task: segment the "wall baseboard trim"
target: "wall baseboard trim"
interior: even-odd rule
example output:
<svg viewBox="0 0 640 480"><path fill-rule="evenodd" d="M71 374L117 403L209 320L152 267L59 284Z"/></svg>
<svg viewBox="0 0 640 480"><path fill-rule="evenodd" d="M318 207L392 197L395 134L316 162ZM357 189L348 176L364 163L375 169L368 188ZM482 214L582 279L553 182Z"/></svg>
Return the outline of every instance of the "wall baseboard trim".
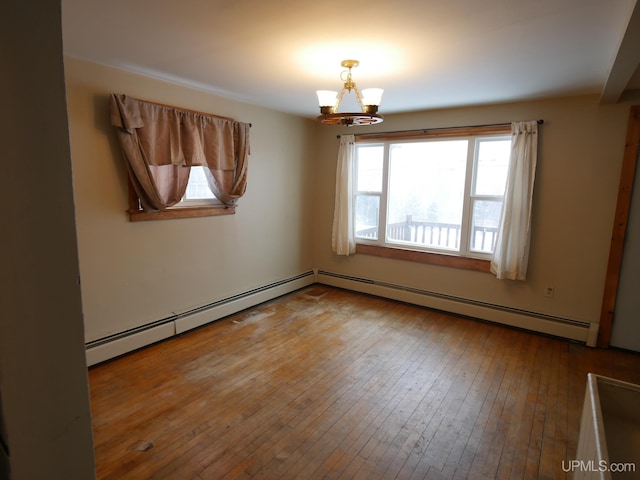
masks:
<svg viewBox="0 0 640 480"><path fill-rule="evenodd" d="M597 336L598 324L539 313L487 303L391 283L319 270L317 274L317 282L328 285L435 309L462 315L487 321L583 342L590 346L595 346Z"/></svg>
<svg viewBox="0 0 640 480"><path fill-rule="evenodd" d="M595 346L598 333L598 324L512 308L438 293L381 281L314 269L286 279L278 281L219 300L195 309L190 310L129 330L90 342L85 345L88 367L97 364L207 324L243 310L317 283L404 302L532 331L583 342L590 346Z"/></svg>
<svg viewBox="0 0 640 480"><path fill-rule="evenodd" d="M267 301L303 288L316 282L316 272L311 270L295 276L240 293L160 320L103 338L92 341L85 344L88 367L94 365L182 333Z"/></svg>

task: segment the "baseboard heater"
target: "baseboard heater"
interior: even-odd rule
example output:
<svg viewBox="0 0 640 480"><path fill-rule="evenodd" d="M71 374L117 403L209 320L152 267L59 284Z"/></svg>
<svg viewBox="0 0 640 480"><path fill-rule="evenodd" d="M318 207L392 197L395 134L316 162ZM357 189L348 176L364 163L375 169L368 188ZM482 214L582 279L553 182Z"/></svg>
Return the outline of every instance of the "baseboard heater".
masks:
<svg viewBox="0 0 640 480"><path fill-rule="evenodd" d="M253 289L125 331L86 343L87 364L91 366L176 335L313 284L319 283L431 308L583 342L590 346L596 346L598 324L502 306L391 283L319 270L307 272Z"/></svg>
<svg viewBox="0 0 640 480"><path fill-rule="evenodd" d="M99 339L85 343L87 362L89 366L108 360L159 341L166 339L259 304L286 294L315 283L315 272L311 270L295 276L275 282L215 301L197 308L186 311L125 331Z"/></svg>
<svg viewBox="0 0 640 480"><path fill-rule="evenodd" d="M598 324L519 309L479 301L391 283L319 270L316 282L329 285L431 308L537 332L548 334L582 342L590 346L595 346L598 332Z"/></svg>

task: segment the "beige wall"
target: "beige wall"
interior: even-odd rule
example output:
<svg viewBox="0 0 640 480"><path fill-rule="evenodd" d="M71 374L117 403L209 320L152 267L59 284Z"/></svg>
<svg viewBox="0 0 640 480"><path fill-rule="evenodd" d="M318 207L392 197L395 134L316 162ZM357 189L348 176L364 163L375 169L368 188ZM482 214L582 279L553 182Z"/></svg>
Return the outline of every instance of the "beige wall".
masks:
<svg viewBox="0 0 640 480"><path fill-rule="evenodd" d="M2 48L0 139L3 171L0 178L1 189L10 201L10 208L4 208L0 239L0 387L2 399L0 422L4 444L8 443L12 480L89 480L95 477L87 371L83 340L83 329L71 169L65 98L60 11L60 3L46 0L4 3L0 20L0 45L12 48ZM0 478L8 478L3 463L0 457Z"/></svg>
<svg viewBox="0 0 640 480"><path fill-rule="evenodd" d="M157 320L308 271L313 267L312 206L309 148L315 122L216 96L209 93L66 57L65 63L75 198L86 335L89 341ZM142 222L128 222L126 170L114 132L109 124L108 95L112 91L147 100L230 117L252 124L247 193L240 201L235 215L203 218Z"/></svg>
<svg viewBox="0 0 640 480"><path fill-rule="evenodd" d="M336 134L347 130L324 129L318 138L315 176L318 180L316 193L315 264L321 270L393 283L438 293L581 321L598 322L601 303L629 109L625 104L601 106L594 95L550 100L468 108L442 110L387 116L382 124L367 129L384 131L500 123L522 120L543 119L545 123L541 128L539 158L534 197L533 233L528 280L524 282L499 281L489 274L360 255L347 258L332 256L330 244L334 175L338 145ZM545 298L544 293L547 286L555 287L555 298ZM364 132L353 128L352 133Z"/></svg>
<svg viewBox="0 0 640 480"><path fill-rule="evenodd" d="M391 115L379 126L351 129L330 127L200 91L67 57L66 72L83 299L87 341L94 340L316 268L330 272L383 281L437 293L584 322L598 323L630 103L602 106L595 95L530 102ZM489 274L359 255L346 258L332 256L330 245L338 133L473 125L543 118L534 201L533 234L528 280L524 282L499 281ZM118 145L108 121L107 95L113 91L167 104L229 116L252 123L249 186L235 216L134 223L128 222L126 174ZM556 289L553 299L543 296L547 286Z"/></svg>

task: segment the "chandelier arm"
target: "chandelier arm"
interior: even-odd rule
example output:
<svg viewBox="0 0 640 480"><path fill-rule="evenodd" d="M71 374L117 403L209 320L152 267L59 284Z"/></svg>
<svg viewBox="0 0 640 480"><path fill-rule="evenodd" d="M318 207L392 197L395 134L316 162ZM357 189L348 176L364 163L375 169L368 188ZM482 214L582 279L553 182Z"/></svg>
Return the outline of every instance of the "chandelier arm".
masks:
<svg viewBox="0 0 640 480"><path fill-rule="evenodd" d="M365 106L364 106L361 93L355 84L354 82L353 86L357 99L357 100L362 112L365 112Z"/></svg>
<svg viewBox="0 0 640 480"><path fill-rule="evenodd" d="M344 86L339 93L338 97L337 98L334 110L334 112L338 112L342 100L345 94L347 89Z"/></svg>

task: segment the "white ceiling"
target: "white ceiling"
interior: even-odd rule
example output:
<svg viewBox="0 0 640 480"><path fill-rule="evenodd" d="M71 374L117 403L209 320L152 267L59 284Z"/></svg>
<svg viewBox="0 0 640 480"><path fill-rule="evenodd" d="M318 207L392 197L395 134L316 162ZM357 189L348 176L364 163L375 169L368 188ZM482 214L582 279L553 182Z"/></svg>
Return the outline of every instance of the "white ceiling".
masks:
<svg viewBox="0 0 640 480"><path fill-rule="evenodd" d="M285 112L312 117L318 114L315 89L340 89L341 59L354 58L361 62L352 74L359 88L376 87L385 88L380 114L588 93L602 93L603 101L616 102L625 89L640 87L640 7L635 0L392 0L147 0L62 0L64 52L68 55L180 83Z"/></svg>

